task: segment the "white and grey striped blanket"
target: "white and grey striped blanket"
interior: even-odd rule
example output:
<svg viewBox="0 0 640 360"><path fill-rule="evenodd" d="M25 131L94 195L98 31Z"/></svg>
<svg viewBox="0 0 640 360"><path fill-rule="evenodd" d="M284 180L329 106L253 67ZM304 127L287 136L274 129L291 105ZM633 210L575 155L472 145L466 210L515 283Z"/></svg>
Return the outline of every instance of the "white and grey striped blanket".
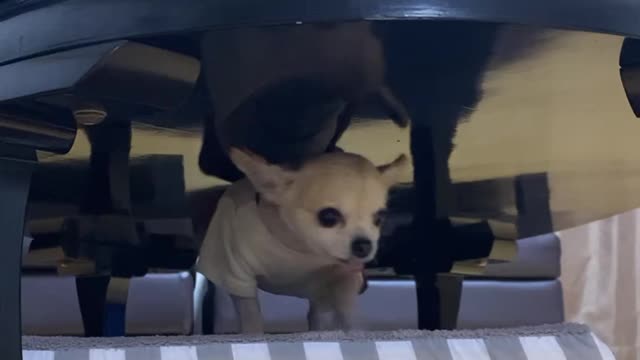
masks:
<svg viewBox="0 0 640 360"><path fill-rule="evenodd" d="M424 360L484 360L497 359L520 360L608 360L615 359L608 347L585 326L572 324L564 324L528 328L464 331L444 331L430 332L413 330L390 332L359 332L345 333L337 332L272 335L260 337L218 336L116 338L68 338L24 337L24 360L249 360Z"/></svg>

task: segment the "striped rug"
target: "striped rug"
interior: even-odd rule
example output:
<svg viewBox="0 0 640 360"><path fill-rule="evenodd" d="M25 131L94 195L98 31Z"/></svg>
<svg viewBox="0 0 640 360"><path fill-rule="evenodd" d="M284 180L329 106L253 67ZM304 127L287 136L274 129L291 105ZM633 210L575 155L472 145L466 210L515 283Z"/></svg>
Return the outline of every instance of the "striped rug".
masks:
<svg viewBox="0 0 640 360"><path fill-rule="evenodd" d="M427 360L481 360L498 359L521 360L611 360L615 358L607 346L585 326L570 324L525 328L467 331L448 331L426 332L413 330L390 332L335 332L274 335L259 337L218 336L101 338L68 338L24 337L24 360L250 360Z"/></svg>

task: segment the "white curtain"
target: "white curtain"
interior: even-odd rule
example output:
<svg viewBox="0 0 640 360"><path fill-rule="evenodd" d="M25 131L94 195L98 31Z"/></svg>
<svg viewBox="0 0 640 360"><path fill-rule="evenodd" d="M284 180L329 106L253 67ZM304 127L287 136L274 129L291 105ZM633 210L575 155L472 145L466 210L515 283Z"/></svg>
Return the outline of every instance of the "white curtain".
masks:
<svg viewBox="0 0 640 360"><path fill-rule="evenodd" d="M640 308L640 209L631 211L585 225L558 232L562 246L562 273L561 280L563 284L566 321L586 323L608 344L612 347L618 360L635 360L639 358L640 352L639 312Z"/></svg>

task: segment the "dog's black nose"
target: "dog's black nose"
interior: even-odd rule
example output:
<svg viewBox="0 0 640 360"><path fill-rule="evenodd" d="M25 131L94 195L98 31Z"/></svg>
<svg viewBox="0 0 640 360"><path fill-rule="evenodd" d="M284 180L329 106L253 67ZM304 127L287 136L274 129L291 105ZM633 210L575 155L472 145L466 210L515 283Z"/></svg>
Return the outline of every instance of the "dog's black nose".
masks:
<svg viewBox="0 0 640 360"><path fill-rule="evenodd" d="M365 258L371 253L373 246L372 241L366 238L355 238L351 245L351 250L353 255L358 258Z"/></svg>

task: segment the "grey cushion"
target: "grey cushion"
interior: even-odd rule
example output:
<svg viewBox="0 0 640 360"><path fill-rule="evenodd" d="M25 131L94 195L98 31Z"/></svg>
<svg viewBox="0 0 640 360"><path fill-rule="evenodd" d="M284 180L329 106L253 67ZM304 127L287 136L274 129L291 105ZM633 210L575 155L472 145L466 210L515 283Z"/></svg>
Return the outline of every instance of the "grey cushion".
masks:
<svg viewBox="0 0 640 360"><path fill-rule="evenodd" d="M368 289L365 293L359 296L356 311L354 315L354 326L359 329L374 330L384 330L417 328L418 317L415 284L412 280L370 280ZM307 321L308 301L292 297L276 295L260 291L259 298L265 323L265 331L271 333L297 332L308 331ZM236 315L229 295L217 288L215 299L215 320L214 328L216 333L230 333L237 332Z"/></svg>
<svg viewBox="0 0 640 360"><path fill-rule="evenodd" d="M192 276L187 272L179 273L157 274L149 274L141 278L133 278L130 283L127 301L126 314L126 333L131 335L162 334L190 334L193 327L193 299L194 281Z"/></svg>
<svg viewBox="0 0 640 360"><path fill-rule="evenodd" d="M77 295L75 277L60 277L53 275L31 275L22 277L21 291L22 295L22 317L23 333L29 335L84 335L84 329Z"/></svg>
<svg viewBox="0 0 640 360"><path fill-rule="evenodd" d="M555 279L559 277L561 272L560 267L561 250L559 238L553 233L517 240L518 248L518 253L516 259L511 262L487 265L485 272L486 277L542 279Z"/></svg>
<svg viewBox="0 0 640 360"><path fill-rule="evenodd" d="M192 276L187 272L163 274L149 274L144 277L131 279L127 297L126 314L126 333L130 335L190 334L193 327L193 294L194 284ZM75 277L64 277L53 275L28 275L22 277L22 314L23 332L28 335L84 335L84 328L78 300Z"/></svg>
<svg viewBox="0 0 640 360"><path fill-rule="evenodd" d="M488 328L522 326L558 323L564 321L563 301L561 283L557 280L527 281L464 280L462 284L462 291L456 327L462 329Z"/></svg>

